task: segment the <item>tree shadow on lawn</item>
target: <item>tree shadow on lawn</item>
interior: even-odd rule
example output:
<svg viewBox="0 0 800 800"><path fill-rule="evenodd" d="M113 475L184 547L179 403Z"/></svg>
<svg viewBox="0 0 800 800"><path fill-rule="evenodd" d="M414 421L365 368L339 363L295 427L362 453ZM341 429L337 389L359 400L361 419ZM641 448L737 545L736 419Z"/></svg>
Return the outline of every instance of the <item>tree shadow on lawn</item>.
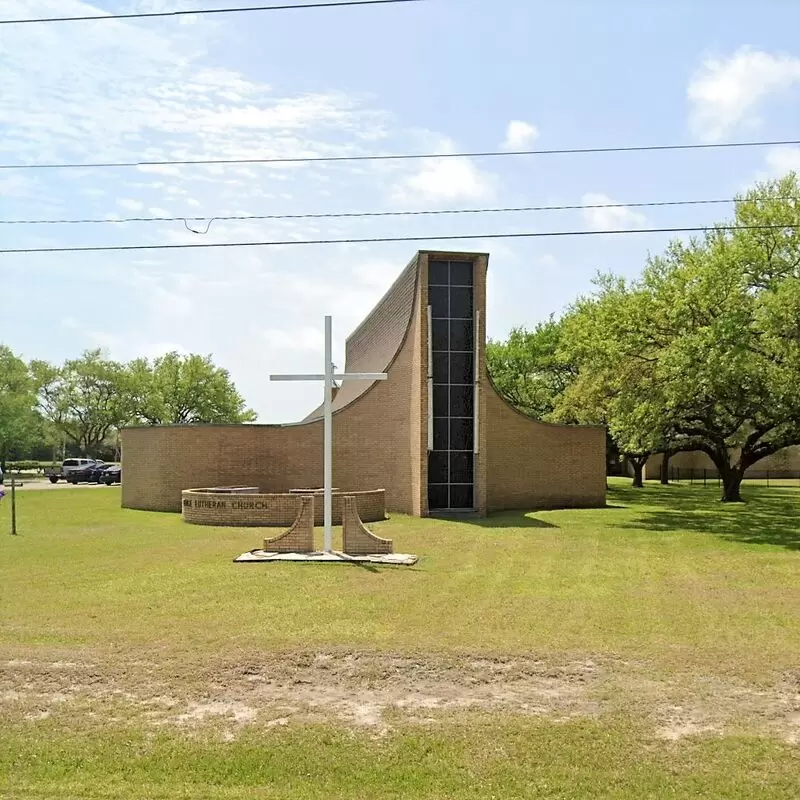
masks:
<svg viewBox="0 0 800 800"><path fill-rule="evenodd" d="M743 492L746 502L742 504L722 504L717 488L687 487L663 487L641 490L617 490L613 492L617 499L624 500L630 509L636 511L638 506L644 506L636 519L620 524L622 528L663 532L675 532L686 531L711 534L733 542L779 546L791 550L800 550L800 494L790 489L759 489L756 493L745 486Z"/></svg>

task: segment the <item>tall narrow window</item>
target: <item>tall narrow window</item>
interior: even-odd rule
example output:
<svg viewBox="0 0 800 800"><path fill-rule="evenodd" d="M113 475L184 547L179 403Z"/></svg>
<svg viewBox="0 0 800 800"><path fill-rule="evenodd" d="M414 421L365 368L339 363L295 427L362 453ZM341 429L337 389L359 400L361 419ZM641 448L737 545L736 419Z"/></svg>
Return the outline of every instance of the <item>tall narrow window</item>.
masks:
<svg viewBox="0 0 800 800"><path fill-rule="evenodd" d="M429 264L429 301L431 312L432 370L433 396L433 448L428 457L428 503L430 511L469 510L474 508L474 384L475 369L474 300L473 286L474 266L472 262L431 260Z"/></svg>

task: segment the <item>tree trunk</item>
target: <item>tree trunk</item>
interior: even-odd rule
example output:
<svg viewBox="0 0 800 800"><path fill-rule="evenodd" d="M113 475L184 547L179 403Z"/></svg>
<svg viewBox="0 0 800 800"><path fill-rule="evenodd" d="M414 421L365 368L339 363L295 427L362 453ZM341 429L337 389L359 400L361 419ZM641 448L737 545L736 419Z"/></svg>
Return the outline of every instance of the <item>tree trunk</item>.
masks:
<svg viewBox="0 0 800 800"><path fill-rule="evenodd" d="M669 464L672 453L666 452L663 455L661 470L660 481L662 485L669 485Z"/></svg>
<svg viewBox="0 0 800 800"><path fill-rule="evenodd" d="M739 503L743 502L740 490L744 472L743 468L740 466L725 465L720 471L720 475L723 489L721 499L722 502L735 502Z"/></svg>
<svg viewBox="0 0 800 800"><path fill-rule="evenodd" d="M634 471L632 486L632 488L643 488L643 471L647 458L648 457L631 457L630 462L633 467Z"/></svg>

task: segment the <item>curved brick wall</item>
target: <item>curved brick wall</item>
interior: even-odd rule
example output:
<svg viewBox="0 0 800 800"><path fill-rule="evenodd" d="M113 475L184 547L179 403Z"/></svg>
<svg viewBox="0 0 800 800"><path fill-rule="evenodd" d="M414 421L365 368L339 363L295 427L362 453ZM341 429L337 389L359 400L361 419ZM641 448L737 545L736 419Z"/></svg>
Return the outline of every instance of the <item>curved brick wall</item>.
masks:
<svg viewBox="0 0 800 800"><path fill-rule="evenodd" d="M605 471L606 437L604 428L591 426L550 425L531 419L510 406L489 383L487 374L486 389L482 394L482 416L485 421L483 440L487 475L486 500L488 511L556 507L604 507L606 500L606 476Z"/></svg>
<svg viewBox="0 0 800 800"><path fill-rule="evenodd" d="M182 491L182 512L184 522L201 525L241 527L276 527L291 526L300 510L302 495L287 493L250 493L225 490L215 491L211 489L191 489ZM368 491L347 493L354 496L360 517L364 522L376 522L386 519L385 490ZM334 493L332 507L334 525L341 525L344 502L344 493ZM323 525L323 495L315 492L314 514L316 526Z"/></svg>
<svg viewBox="0 0 800 800"><path fill-rule="evenodd" d="M375 373L383 371L392 363L406 338L414 309L419 261L418 255L408 265L372 311L354 332L346 339L345 372ZM373 386L376 382L351 380L342 383L333 400L333 411L337 412L352 403ZM304 422L322 419L325 407L321 405L307 416Z"/></svg>

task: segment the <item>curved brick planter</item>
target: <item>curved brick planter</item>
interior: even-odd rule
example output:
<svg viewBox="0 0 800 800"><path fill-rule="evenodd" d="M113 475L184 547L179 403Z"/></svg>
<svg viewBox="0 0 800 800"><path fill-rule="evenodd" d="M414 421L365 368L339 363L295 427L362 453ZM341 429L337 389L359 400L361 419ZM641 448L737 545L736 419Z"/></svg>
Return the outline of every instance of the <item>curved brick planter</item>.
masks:
<svg viewBox="0 0 800 800"><path fill-rule="evenodd" d="M299 512L303 495L296 493L259 493L256 487L221 487L204 489L191 489L182 491L182 514L185 522L199 525L245 527L274 527L289 526L293 524ZM343 500L344 494L353 495L359 515L364 522L376 522L386 519L385 489L358 492L333 492L333 525L342 525ZM322 491L307 491L305 495L313 494L315 498L315 526L323 525Z"/></svg>

